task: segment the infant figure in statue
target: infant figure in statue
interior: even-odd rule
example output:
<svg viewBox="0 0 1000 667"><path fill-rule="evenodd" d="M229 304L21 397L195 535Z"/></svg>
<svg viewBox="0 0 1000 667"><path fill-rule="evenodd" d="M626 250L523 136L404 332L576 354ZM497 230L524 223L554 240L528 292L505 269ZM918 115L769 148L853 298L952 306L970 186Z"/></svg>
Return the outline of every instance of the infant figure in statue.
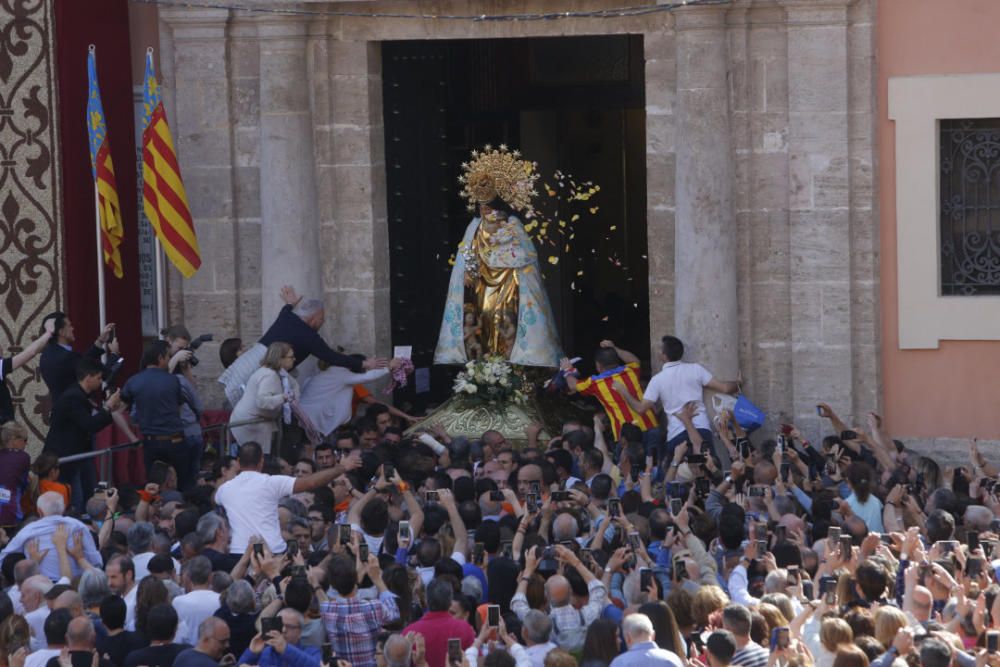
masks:
<svg viewBox="0 0 1000 667"><path fill-rule="evenodd" d="M480 339L481 325L474 308L473 304L466 304L465 313L465 322L463 332L463 336L465 343L465 348L468 359L478 359L483 356L483 349Z"/></svg>

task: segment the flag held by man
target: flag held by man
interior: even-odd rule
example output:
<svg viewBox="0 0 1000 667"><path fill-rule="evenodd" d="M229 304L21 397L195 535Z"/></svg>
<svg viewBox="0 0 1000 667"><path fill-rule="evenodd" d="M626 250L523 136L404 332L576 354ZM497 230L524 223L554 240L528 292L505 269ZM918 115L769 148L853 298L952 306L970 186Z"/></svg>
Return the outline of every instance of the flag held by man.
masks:
<svg viewBox="0 0 1000 667"><path fill-rule="evenodd" d="M89 86L87 110L87 123L89 139L92 173L95 183L100 221L102 250L105 264L110 264L117 279L123 277L122 259L119 249L124 231L106 123L97 77L95 48L90 46L88 56L88 78Z"/></svg>
<svg viewBox="0 0 1000 667"><path fill-rule="evenodd" d="M170 134L158 84L153 70L152 49L147 50L144 90L144 109L142 142L143 178L143 198L144 210L168 258L186 278L190 278L201 265L200 251L172 139Z"/></svg>

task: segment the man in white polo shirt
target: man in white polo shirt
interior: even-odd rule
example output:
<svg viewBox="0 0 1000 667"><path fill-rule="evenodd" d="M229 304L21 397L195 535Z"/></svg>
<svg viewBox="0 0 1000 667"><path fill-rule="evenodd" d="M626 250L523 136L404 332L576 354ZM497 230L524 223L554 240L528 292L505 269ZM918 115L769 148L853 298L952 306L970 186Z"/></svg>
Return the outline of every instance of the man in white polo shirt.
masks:
<svg viewBox="0 0 1000 667"><path fill-rule="evenodd" d="M350 455L343 457L339 465L299 478L280 475L269 475L262 473L264 461L261 445L250 441L241 447L239 455L240 472L236 477L222 485L216 492L216 503L224 508L231 529L230 552L236 554L244 553L251 538L256 535L262 536L272 553L283 553L287 546L282 537L278 513L278 503L283 497L316 489L328 484L338 477L361 466L360 450L354 450Z"/></svg>
<svg viewBox="0 0 1000 667"><path fill-rule="evenodd" d="M641 401L632 396L620 381L614 382L614 388L639 415L656 407L657 403L661 404L668 420L667 429L667 450L662 460L670 460L676 447L688 439L684 425L676 415L688 402L693 402L697 407L693 420L694 425L703 438L705 451L712 451L712 432L703 398L705 388L728 395L738 391L739 385L737 381L723 381L715 379L709 371L699 364L682 362L685 347L677 337L663 336L661 359L665 362L660 372L651 378Z"/></svg>

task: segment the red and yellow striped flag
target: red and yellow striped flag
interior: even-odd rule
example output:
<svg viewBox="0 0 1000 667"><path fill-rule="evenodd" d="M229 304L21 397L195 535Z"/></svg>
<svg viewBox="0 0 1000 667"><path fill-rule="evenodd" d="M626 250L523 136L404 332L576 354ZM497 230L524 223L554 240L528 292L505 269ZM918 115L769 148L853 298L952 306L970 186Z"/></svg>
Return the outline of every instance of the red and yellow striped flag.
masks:
<svg viewBox="0 0 1000 667"><path fill-rule="evenodd" d="M144 90L143 149L143 198L144 210L168 258L186 278L190 278L201 265L200 251L191 214L157 82L153 71L152 54L151 48L147 53Z"/></svg>
<svg viewBox="0 0 1000 667"><path fill-rule="evenodd" d="M95 48L91 46L88 55L88 90L87 122L92 172L97 193L101 233L101 240L104 262L111 265L114 275L118 278L123 278L123 269L121 255L119 249L123 235L123 226L114 170L107 133L107 128L97 78Z"/></svg>

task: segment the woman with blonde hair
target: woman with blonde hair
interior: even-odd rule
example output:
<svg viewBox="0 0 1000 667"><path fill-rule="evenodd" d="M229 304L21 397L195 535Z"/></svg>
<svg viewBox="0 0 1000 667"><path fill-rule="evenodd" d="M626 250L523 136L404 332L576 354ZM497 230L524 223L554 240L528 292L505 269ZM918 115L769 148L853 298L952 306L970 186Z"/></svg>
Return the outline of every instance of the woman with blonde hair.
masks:
<svg viewBox="0 0 1000 667"><path fill-rule="evenodd" d="M772 630L776 628L789 626L789 621L784 615L779 608L769 603L762 602L757 605L756 609L765 620L767 628L767 636L769 637Z"/></svg>
<svg viewBox="0 0 1000 667"><path fill-rule="evenodd" d="M900 630L908 625L907 617L899 608L886 605L878 608L874 615L875 632L874 636L883 646L887 647L891 646L896 636Z"/></svg>
<svg viewBox="0 0 1000 667"><path fill-rule="evenodd" d="M291 346L283 342L276 342L269 345L260 367L249 377L243 394L231 413L230 422L232 434L240 445L250 442L257 442L265 454L271 454L271 444L274 434L278 432L277 419L282 419L286 423L291 423L291 403L298 400L300 394L298 383L288 372L295 366L295 355ZM236 425L241 423L260 419L258 423Z"/></svg>
<svg viewBox="0 0 1000 667"><path fill-rule="evenodd" d="M818 606L807 604L803 610L790 624L793 636L799 636L811 653L816 667L832 667L838 646L853 642L853 631L846 621L835 616L835 610L831 611L822 601Z"/></svg>
<svg viewBox="0 0 1000 667"><path fill-rule="evenodd" d="M705 628L710 627L710 619L716 612L720 612L729 602L729 598L721 587L712 585L701 586L694 596L691 607L696 627Z"/></svg>

